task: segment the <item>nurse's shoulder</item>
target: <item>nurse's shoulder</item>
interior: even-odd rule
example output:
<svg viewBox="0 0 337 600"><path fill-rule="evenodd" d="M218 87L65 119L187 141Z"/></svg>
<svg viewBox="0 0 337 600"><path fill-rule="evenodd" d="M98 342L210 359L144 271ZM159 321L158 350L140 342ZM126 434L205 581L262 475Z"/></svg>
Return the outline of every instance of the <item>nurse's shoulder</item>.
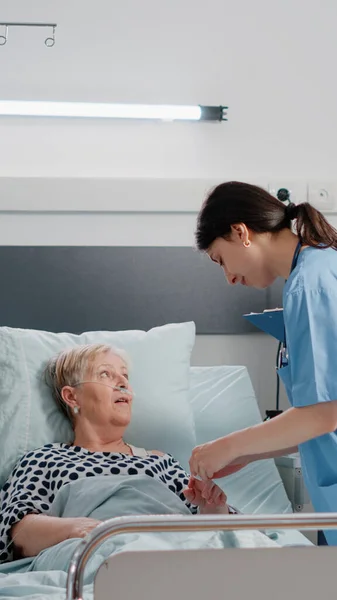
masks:
<svg viewBox="0 0 337 600"><path fill-rule="evenodd" d="M329 291L329 288L336 293L337 285L337 250L330 248L326 248L322 249L310 247L306 247L301 252L299 256L297 265L287 281L284 291L286 295L303 291Z"/></svg>

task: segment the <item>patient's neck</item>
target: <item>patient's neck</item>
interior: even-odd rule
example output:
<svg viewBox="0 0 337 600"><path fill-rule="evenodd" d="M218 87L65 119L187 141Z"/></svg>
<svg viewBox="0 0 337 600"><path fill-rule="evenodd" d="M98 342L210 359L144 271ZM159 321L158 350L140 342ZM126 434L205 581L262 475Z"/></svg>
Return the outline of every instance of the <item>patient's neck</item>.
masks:
<svg viewBox="0 0 337 600"><path fill-rule="evenodd" d="M87 423L82 424L78 423L75 427L75 433L73 445L82 447L93 452L113 452L127 454L132 454L130 447L123 441L123 436L127 427L109 426L108 428L104 427L95 427Z"/></svg>

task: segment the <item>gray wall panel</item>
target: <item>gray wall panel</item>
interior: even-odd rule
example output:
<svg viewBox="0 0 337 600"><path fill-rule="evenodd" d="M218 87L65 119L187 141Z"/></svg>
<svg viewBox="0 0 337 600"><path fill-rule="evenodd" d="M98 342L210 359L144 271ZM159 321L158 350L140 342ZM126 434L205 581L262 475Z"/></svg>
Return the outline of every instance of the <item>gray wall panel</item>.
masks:
<svg viewBox="0 0 337 600"><path fill-rule="evenodd" d="M270 291L260 291L238 286L233 288L227 284L219 268L211 263L208 258L187 247L0 247L0 324L15 327L44 329L57 332L62 331L81 332L87 330L146 329L170 322L195 320L198 334L239 334L257 330L242 317L243 313L281 305L281 288L278 284Z"/></svg>

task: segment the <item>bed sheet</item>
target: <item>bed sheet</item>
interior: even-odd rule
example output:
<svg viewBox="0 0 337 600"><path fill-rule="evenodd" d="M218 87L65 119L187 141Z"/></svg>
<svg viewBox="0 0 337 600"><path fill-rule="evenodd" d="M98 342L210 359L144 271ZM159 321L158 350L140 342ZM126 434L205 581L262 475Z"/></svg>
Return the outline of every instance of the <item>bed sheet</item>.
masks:
<svg viewBox="0 0 337 600"><path fill-rule="evenodd" d="M177 496L159 481L140 475L124 476L114 476L114 481L109 487L105 476L81 479L62 487L54 501L50 512L51 516L70 518L78 516L84 516L103 521L110 517L156 514L161 515L190 514L188 509ZM277 542L259 532L249 531L227 532L198 531L194 532L167 532L131 533L108 538L94 553L89 559L84 575L85 593L84 598L92 596L92 585L95 574L100 566L110 555L129 551L186 549L259 547L278 548ZM65 595L65 587L68 568L79 539L69 539L43 551L36 557L6 564L0 566L0 598L26 598L26 600L56 600Z"/></svg>

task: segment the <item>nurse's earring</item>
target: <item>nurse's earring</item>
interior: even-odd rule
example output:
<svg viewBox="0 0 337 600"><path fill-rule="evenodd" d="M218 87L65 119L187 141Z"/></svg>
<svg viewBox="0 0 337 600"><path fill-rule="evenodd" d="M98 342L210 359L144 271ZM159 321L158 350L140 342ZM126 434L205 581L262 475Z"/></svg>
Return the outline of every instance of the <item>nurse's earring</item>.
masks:
<svg viewBox="0 0 337 600"><path fill-rule="evenodd" d="M79 408L78 406L74 406L73 411L73 412L76 416L79 412Z"/></svg>
<svg viewBox="0 0 337 600"><path fill-rule="evenodd" d="M243 241L243 245L246 249L247 248L251 246L251 242L252 241L248 240L244 242Z"/></svg>

